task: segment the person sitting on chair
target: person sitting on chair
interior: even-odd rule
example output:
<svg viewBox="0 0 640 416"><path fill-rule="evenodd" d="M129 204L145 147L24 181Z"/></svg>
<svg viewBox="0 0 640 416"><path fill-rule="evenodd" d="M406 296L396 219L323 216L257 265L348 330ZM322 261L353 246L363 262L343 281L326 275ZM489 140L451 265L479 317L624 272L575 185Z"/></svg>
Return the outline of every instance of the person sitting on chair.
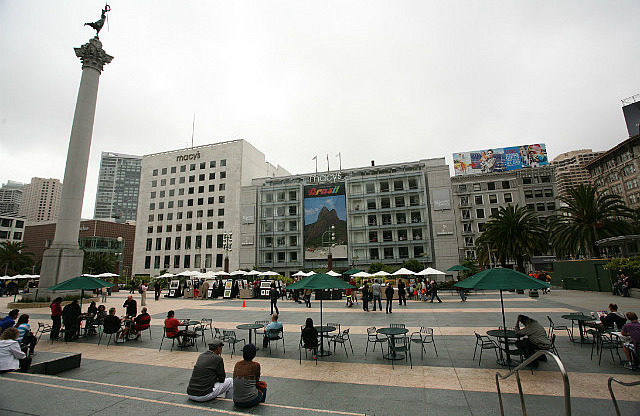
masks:
<svg viewBox="0 0 640 416"><path fill-rule="evenodd" d="M150 324L151 317L147 312L147 308L143 307L140 314L130 322L130 325L124 327L122 331L122 337L127 339L131 336L136 335L135 340L139 339L141 330L149 328Z"/></svg>
<svg viewBox="0 0 640 416"><path fill-rule="evenodd" d="M628 362L625 366L625 368L634 369L634 364L632 359L631 350L638 352L640 351L640 347L638 347L640 344L640 324L638 321L638 315L634 312L627 312L626 316L630 322L626 323L622 328L621 334L626 337L629 337L631 342L623 342L623 349L626 356L627 356Z"/></svg>
<svg viewBox="0 0 640 416"><path fill-rule="evenodd" d="M109 314L104 318L103 323L103 332L106 334L116 334L116 343L122 331L121 327L122 323L120 318L116 314L116 309L117 308L113 307L109 309Z"/></svg>
<svg viewBox="0 0 640 416"><path fill-rule="evenodd" d="M28 352L30 356L34 354L34 350L38 340L32 332L29 323L29 314L22 314L19 318L16 324L16 327L20 333L16 339L22 347L23 351Z"/></svg>
<svg viewBox="0 0 640 416"><path fill-rule="evenodd" d="M259 363L252 361L256 354L256 349L255 345L250 343L244 346L242 350L243 354L243 360L237 362L234 368L233 377L233 401L236 406L245 408L252 407L260 403L264 403L266 399L267 387L266 383L259 380L261 367Z"/></svg>
<svg viewBox="0 0 640 416"><path fill-rule="evenodd" d="M203 353L199 356L193 369L192 375L187 390L188 398L193 401L202 402L211 400L225 393L225 398L233 398L233 379L226 376L223 359L221 355L224 343L219 339L215 338L209 345L209 350Z"/></svg>
<svg viewBox="0 0 640 416"><path fill-rule="evenodd" d="M529 357L539 350L547 350L551 347L551 343L547 336L546 330L536 321L524 315L518 315L515 328L515 331L518 336L526 336L526 338L518 339L515 343L516 347L521 350L525 359ZM546 361L546 356L543 355L537 360L531 363L532 367L537 367L540 361ZM519 325L521 322L525 327L521 329Z"/></svg>
<svg viewBox="0 0 640 416"><path fill-rule="evenodd" d="M313 358L317 360L316 353L317 355L318 339L318 332L314 326L312 318L307 318L306 321L305 326L302 330L301 337L302 337L303 347L310 350L313 350L314 354Z"/></svg>
<svg viewBox="0 0 640 416"><path fill-rule="evenodd" d="M614 324L620 329L626 324L627 320L626 316L622 313L618 311L618 306L614 303L610 303L609 306L610 313L605 316L601 316L600 320L602 324L605 328L613 328Z"/></svg>
<svg viewBox="0 0 640 416"><path fill-rule="evenodd" d="M181 325L181 322L175 318L175 311L171 310L167 312L167 317L164 322L167 337L176 337L179 345L185 345L186 341L186 330L178 330L179 325Z"/></svg>
<svg viewBox="0 0 640 416"><path fill-rule="evenodd" d="M15 326L15 320L18 319L19 312L18 308L10 311L8 315L4 318L0 320L0 333L1 333L6 329Z"/></svg>
<svg viewBox="0 0 640 416"><path fill-rule="evenodd" d="M277 313L273 313L271 322L267 325L266 325L264 330L263 347L267 347L270 340L269 335L269 331L274 330L282 330L283 326L279 321L278 323L278 315Z"/></svg>
<svg viewBox="0 0 640 416"><path fill-rule="evenodd" d="M0 335L0 373L17 370L21 372L26 372L31 364L32 359L25 354L21 349L19 344L16 340L19 333L18 329L11 327L3 331L2 335Z"/></svg>

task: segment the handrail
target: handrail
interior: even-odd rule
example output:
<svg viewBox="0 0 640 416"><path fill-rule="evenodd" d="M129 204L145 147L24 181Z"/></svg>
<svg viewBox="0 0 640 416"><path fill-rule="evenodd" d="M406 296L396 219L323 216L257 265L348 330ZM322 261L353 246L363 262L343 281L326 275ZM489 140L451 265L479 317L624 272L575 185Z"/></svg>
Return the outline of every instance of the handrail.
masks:
<svg viewBox="0 0 640 416"><path fill-rule="evenodd" d="M498 372L496 372L496 383L500 406L501 415L504 416L503 404L499 381L507 379L515 373L519 392L520 399L523 415L526 416L527 414L521 382L519 374L519 370L527 366L541 356L544 355L551 357L555 362L559 369L563 378L564 385L565 407L565 416L571 416L570 385L568 375L560 358L554 354L544 350L539 350L534 354L515 368L508 374L504 376Z"/></svg>
<svg viewBox="0 0 640 416"><path fill-rule="evenodd" d="M614 394L613 391L612 386L612 382L616 381L615 382L624 386L635 386L640 385L640 380L633 382L624 382L617 379L613 377L609 377L608 382L608 388L616 411L616 415L621 416L620 410Z"/></svg>

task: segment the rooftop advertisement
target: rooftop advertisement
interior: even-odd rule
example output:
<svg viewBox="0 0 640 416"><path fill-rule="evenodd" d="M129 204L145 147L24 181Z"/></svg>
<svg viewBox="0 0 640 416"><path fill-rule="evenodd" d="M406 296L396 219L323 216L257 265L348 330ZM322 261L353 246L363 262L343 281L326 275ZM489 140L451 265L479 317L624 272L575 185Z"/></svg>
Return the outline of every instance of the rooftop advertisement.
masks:
<svg viewBox="0 0 640 416"><path fill-rule="evenodd" d="M330 249L333 258L347 258L347 252L346 200L344 188L344 182L329 184L324 184L320 186L304 186L304 239L305 259L326 260Z"/></svg>
<svg viewBox="0 0 640 416"><path fill-rule="evenodd" d="M512 171L525 168L544 166L549 164L545 144L542 143L538 144L523 145L511 147L496 148L467 152L454 153L453 157L455 176L462 175L497 172Z"/></svg>

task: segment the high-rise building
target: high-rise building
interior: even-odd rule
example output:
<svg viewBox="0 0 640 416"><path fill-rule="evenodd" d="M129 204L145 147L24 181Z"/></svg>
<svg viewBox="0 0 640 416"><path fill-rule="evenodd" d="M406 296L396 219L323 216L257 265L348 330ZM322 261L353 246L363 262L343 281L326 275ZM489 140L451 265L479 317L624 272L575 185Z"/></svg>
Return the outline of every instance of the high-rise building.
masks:
<svg viewBox="0 0 640 416"><path fill-rule="evenodd" d="M585 166L586 164L604 153L603 151L594 152L590 149L584 149L567 152L559 155L551 163L555 168L556 181L558 190L558 197L567 197L569 189L576 187L581 184L591 184L591 177Z"/></svg>
<svg viewBox="0 0 640 416"><path fill-rule="evenodd" d="M614 194L620 196L628 207L634 209L640 208L640 135L636 135L622 142L593 160L587 163L585 167L589 173L593 182L597 189L602 194Z"/></svg>
<svg viewBox="0 0 640 416"><path fill-rule="evenodd" d="M23 189L23 194L19 212L20 215L26 217L27 222L34 222L53 221L57 220L62 191L62 184L59 179L33 177L30 184L26 184Z"/></svg>
<svg viewBox="0 0 640 416"><path fill-rule="evenodd" d="M486 224L494 213L507 204L525 206L530 210L542 216L552 215L558 206L554 167L548 165L539 167L491 173L485 173L457 176L451 178L457 227L460 233L458 239L460 260L476 257L476 240L482 233Z"/></svg>
<svg viewBox="0 0 640 416"><path fill-rule="evenodd" d="M13 213L5 213L0 215L0 242L6 241L15 242L20 242L23 240L25 228L25 218L17 215Z"/></svg>
<svg viewBox="0 0 640 416"><path fill-rule="evenodd" d="M243 186L249 186L255 178L277 176L288 174L284 169L272 165L265 161L265 155L245 140L235 140L219 143L147 155L142 158L133 269L134 274L158 274L160 270L181 271L188 269L221 269L228 254L230 268L235 271L239 266L239 251L236 244L230 251L225 250L224 234L239 235L241 220L241 190Z"/></svg>
<svg viewBox="0 0 640 416"><path fill-rule="evenodd" d="M5 185L4 183L0 189L0 213L15 213L19 212L20 204L22 200L23 190L25 184L9 180Z"/></svg>
<svg viewBox="0 0 640 416"><path fill-rule="evenodd" d="M111 152L102 152L94 212L94 219L107 218L112 218L124 220L136 220L142 156L120 154Z"/></svg>

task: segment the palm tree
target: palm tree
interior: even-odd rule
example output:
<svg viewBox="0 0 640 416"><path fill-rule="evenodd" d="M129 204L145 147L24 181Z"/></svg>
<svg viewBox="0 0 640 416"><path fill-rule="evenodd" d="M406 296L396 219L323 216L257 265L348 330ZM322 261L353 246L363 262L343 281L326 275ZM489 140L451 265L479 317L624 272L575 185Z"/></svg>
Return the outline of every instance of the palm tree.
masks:
<svg viewBox="0 0 640 416"><path fill-rule="evenodd" d="M500 207L497 213L493 214L490 221L486 223L485 230L481 236L475 241L480 257L487 257L491 251L495 250L502 265L505 265L508 260L515 260L518 270L524 272L524 260L526 256L545 252L547 247L547 236L545 227L536 214L524 207L509 204L505 207Z"/></svg>
<svg viewBox="0 0 640 416"><path fill-rule="evenodd" d="M0 243L0 268L4 269L4 274L14 275L24 271L31 272L32 265L34 264L34 254L26 251L29 248L22 242L16 242L4 241Z"/></svg>
<svg viewBox="0 0 640 416"><path fill-rule="evenodd" d="M558 213L551 218L550 227L550 238L556 254L561 255L583 256L589 259L600 252L594 242L604 238L623 235L631 231L630 223L624 219L633 218L633 211L626 207L623 201L618 195L612 194L606 195L598 194L596 188L591 185L579 185L578 187L570 189L568 197L560 197L564 204L557 211Z"/></svg>
<svg viewBox="0 0 640 416"><path fill-rule="evenodd" d="M84 260L83 271L85 273L98 274L108 272L113 272L115 267L115 256L112 254L101 252L86 252L84 256Z"/></svg>

